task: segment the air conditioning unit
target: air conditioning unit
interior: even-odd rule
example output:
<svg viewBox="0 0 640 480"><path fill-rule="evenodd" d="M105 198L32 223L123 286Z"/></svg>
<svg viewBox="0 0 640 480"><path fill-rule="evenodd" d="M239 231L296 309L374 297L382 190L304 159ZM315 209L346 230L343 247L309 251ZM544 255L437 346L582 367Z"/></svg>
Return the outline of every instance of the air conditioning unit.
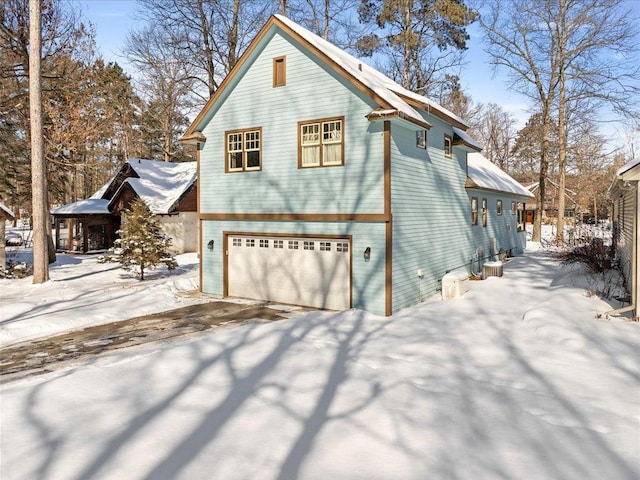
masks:
<svg viewBox="0 0 640 480"><path fill-rule="evenodd" d="M485 279L492 276L499 277L503 277L503 263L499 261L493 261L491 262L485 262L483 266L483 273L482 278Z"/></svg>
<svg viewBox="0 0 640 480"><path fill-rule="evenodd" d="M444 300L458 298L460 297L469 290L469 278L467 272L461 271L453 271L455 272L450 272L444 275L442 279L442 297Z"/></svg>

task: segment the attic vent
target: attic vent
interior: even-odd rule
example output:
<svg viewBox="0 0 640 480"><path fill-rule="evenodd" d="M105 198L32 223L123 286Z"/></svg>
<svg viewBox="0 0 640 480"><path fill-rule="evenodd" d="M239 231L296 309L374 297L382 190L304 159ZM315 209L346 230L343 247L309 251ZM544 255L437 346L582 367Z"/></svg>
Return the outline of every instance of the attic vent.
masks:
<svg viewBox="0 0 640 480"><path fill-rule="evenodd" d="M362 63L359 63L358 66L359 71L362 71Z"/></svg>

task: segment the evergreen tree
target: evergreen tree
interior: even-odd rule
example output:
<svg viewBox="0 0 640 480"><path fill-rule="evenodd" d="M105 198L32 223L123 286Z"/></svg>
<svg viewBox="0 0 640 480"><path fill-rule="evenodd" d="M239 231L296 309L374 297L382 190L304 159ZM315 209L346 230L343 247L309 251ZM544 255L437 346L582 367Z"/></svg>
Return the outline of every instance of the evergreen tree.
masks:
<svg viewBox="0 0 640 480"><path fill-rule="evenodd" d="M169 270L173 270L177 265L175 258L169 251L171 244L171 239L162 233L158 220L153 215L142 199L136 199L123 215L123 228L118 231L120 238L115 241L115 251L120 254L118 260L124 269L138 274L141 281L144 280L145 269L152 268L163 263Z"/></svg>

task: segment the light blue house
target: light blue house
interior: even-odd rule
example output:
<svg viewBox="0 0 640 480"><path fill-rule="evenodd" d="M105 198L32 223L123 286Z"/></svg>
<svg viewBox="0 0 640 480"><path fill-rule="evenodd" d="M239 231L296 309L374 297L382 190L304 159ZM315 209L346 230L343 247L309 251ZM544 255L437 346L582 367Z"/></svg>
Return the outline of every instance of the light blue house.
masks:
<svg viewBox="0 0 640 480"><path fill-rule="evenodd" d="M201 241L201 290L207 293L252 298L332 309L361 308L384 316L418 303L438 291L443 274L455 269L471 270L479 249L489 253L491 243L504 250L518 251L517 219L511 209L512 201L519 202L529 193L509 190L503 182L490 183L495 170L480 168L475 180L467 174L467 154L482 149L466 132L467 123L425 97L410 92L372 68L284 17L271 17L181 140L197 144L199 168L198 205ZM471 202L475 198L487 200L486 224L473 225ZM502 214L493 211L498 199L502 200Z"/></svg>

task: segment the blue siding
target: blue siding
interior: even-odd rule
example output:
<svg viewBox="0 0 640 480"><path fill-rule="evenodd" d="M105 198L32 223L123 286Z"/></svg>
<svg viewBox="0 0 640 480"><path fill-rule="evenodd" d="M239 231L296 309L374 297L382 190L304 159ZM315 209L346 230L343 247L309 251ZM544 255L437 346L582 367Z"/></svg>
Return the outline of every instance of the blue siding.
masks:
<svg viewBox="0 0 640 480"><path fill-rule="evenodd" d="M467 220L471 234L472 248L482 248L486 257L490 254L490 240L495 237L497 251L509 251L513 254L521 254L524 250L523 236L517 232L517 214L511 214L511 201L522 202L522 198L513 196L506 193L499 193L473 189L467 191L468 199ZM471 197L478 197L478 225L471 225ZM486 227L482 226L482 198L487 198L488 213ZM502 200L503 208L503 215L497 215L497 200Z"/></svg>
<svg viewBox="0 0 640 480"><path fill-rule="evenodd" d="M277 34L264 42L263 50L257 49L255 61L236 83L203 131L207 141L201 153L201 197L200 212L206 213L381 213L383 209L383 195L382 126L368 121L365 117L374 107L373 102L351 86L347 86L332 71L321 65L307 52L294 45L283 35ZM345 166L307 169L297 169L297 122L344 115ZM224 131L262 126L262 172L225 173ZM272 88L272 58L286 54L286 87Z"/></svg>
<svg viewBox="0 0 640 480"><path fill-rule="evenodd" d="M202 253L203 280L202 291L208 294L223 295L223 232L253 232L257 234L322 235L351 236L352 272L352 306L381 315L385 313L384 279L385 269L385 223L317 222L288 222L202 221L203 245L214 239L214 250L210 251L205 248ZM364 261L363 252L367 247L371 247L371 257L369 262Z"/></svg>
<svg viewBox="0 0 640 480"><path fill-rule="evenodd" d="M464 188L466 177L466 158L464 152L454 147L453 158L445 158L443 150L444 134L452 134L451 127L435 118L426 118L433 126L428 133L428 150L416 148L415 129L395 121L392 126L392 202L393 224L393 311L418 303L436 293L440 285L439 281L447 271L467 266L471 259L470 235L467 226L468 198ZM424 277L418 278L418 269L422 270Z"/></svg>

